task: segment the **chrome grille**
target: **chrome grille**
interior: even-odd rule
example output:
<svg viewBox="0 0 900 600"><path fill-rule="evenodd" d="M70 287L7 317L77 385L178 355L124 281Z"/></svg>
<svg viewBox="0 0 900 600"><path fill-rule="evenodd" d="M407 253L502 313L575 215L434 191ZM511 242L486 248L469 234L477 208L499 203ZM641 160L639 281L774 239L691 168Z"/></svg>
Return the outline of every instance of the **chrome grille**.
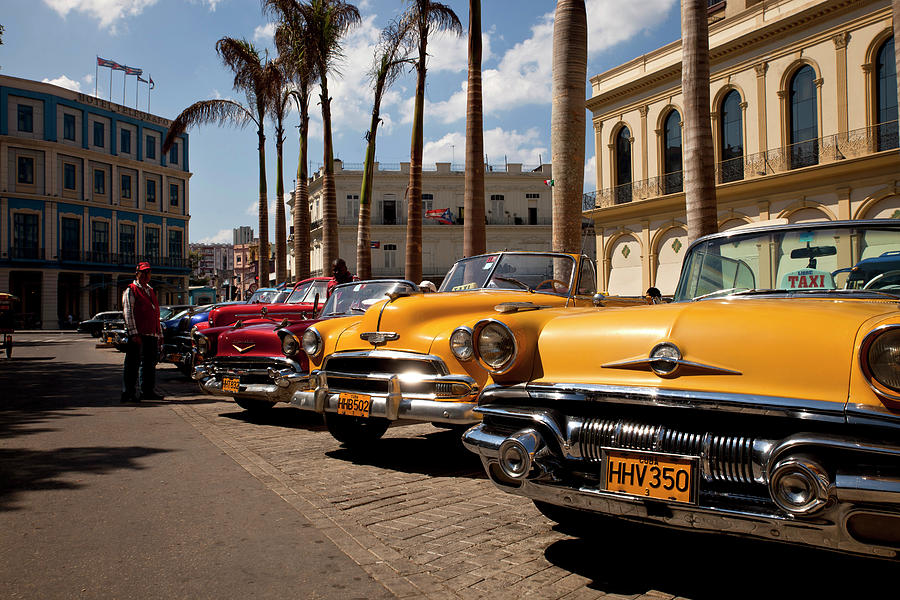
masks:
<svg viewBox="0 0 900 600"><path fill-rule="evenodd" d="M664 426L617 420L606 420L587 418L574 434L574 440L580 445L582 457L591 461L600 462L602 447L650 451L701 457L704 474L708 479L735 483L754 483L752 463L753 438L690 432L674 429Z"/></svg>

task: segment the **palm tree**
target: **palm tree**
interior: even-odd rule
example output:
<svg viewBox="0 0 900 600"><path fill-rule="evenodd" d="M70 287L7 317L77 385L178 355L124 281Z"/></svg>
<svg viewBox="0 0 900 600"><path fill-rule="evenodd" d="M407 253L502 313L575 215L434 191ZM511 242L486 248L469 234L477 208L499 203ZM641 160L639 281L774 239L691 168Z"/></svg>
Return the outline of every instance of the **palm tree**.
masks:
<svg viewBox="0 0 900 600"><path fill-rule="evenodd" d="M298 4L298 9L307 29L306 49L310 53L320 84L320 99L324 132L323 157L324 169L322 185L323 217L323 269L327 272L334 260L338 258L339 248L337 221L337 204L334 178L331 109L331 101L328 90L328 75L336 71L336 64L342 56L341 39L351 27L360 22L361 18L357 7L342 0L309 0L308 4Z"/></svg>
<svg viewBox="0 0 900 600"><path fill-rule="evenodd" d="M684 99L684 182L688 238L692 241L717 230L717 218L713 144L710 116L710 97L708 29L708 3L703 0L682 0L682 87Z"/></svg>
<svg viewBox="0 0 900 600"><path fill-rule="evenodd" d="M230 99L217 99L198 101L182 111L170 126L162 147L163 154L169 151L178 136L182 135L191 126L208 124L233 125L242 128L252 122L257 126L259 169L259 285L266 285L269 279L268 250L268 216L265 159L265 143L264 122L277 79L274 64L260 57L260 53L248 40L225 37L216 42L216 50L225 65L234 72L233 88L245 93L246 105Z"/></svg>
<svg viewBox="0 0 900 600"><path fill-rule="evenodd" d="M587 77L587 31L585 0L559 0L556 6L553 35L552 76L551 145L554 184L551 189L552 199L552 247L554 251L580 252L581 214L584 178L585 130L585 88Z"/></svg>
<svg viewBox="0 0 900 600"><path fill-rule="evenodd" d="M462 27L457 16L449 6L429 0L410 0L410 5L403 18L408 21L411 32L415 37L418 48L418 58L416 62L417 79L412 131L410 163L410 176L407 190L408 206L405 270L405 277L412 281L420 281L422 276L422 157L424 144L423 135L424 105L426 70L427 42L429 34L441 30L449 30L458 35L462 34Z"/></svg>
<svg viewBox="0 0 900 600"><path fill-rule="evenodd" d="M375 56L371 77L374 84L374 98L370 126L366 136L367 143L360 196L360 208L358 222L357 255L357 273L361 280L370 279L372 275L371 268L370 226L371 200L373 184L377 129L380 121L380 106L384 93L402 72L403 65L409 62L408 28L399 21L394 21L383 30Z"/></svg>
<svg viewBox="0 0 900 600"><path fill-rule="evenodd" d="M275 61L279 78L277 93L271 97L270 113L275 125L276 164L275 239L275 262L276 282L280 283L287 281L287 235L285 222L284 188L283 173L284 119L290 108L291 90L288 86L290 80L285 59Z"/></svg>
<svg viewBox="0 0 900 600"><path fill-rule="evenodd" d="M484 194L483 126L482 77L482 49L481 0L469 0L468 64L467 100L466 117L466 153L464 207L464 256L472 256L483 254L486 250L485 205Z"/></svg>
<svg viewBox="0 0 900 600"><path fill-rule="evenodd" d="M308 138L310 90L315 80L315 68L311 51L306 47L309 37L298 0L263 0L263 12L277 17L280 22L276 30L274 38L282 65L294 88L289 95L296 103L300 118L299 133L299 152L292 218L293 230L293 273L298 281L309 277L310 271L309 244L309 205L307 164L308 160Z"/></svg>

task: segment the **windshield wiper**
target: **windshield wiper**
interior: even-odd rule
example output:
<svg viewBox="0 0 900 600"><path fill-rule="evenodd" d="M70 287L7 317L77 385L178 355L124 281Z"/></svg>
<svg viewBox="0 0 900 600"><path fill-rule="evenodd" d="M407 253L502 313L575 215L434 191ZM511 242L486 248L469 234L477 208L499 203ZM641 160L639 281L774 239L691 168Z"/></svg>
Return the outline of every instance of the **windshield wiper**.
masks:
<svg viewBox="0 0 900 600"><path fill-rule="evenodd" d="M693 298L690 300L695 301L710 298L724 296L733 296L742 295L761 294L768 293L777 291L778 290L764 289L742 288L736 287L710 292Z"/></svg>

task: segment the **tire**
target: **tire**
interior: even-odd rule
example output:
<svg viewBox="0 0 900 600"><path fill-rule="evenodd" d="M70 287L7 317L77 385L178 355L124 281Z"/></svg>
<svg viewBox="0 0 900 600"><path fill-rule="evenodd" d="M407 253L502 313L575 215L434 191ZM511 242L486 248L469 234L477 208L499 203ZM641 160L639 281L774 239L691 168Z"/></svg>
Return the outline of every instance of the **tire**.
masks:
<svg viewBox="0 0 900 600"><path fill-rule="evenodd" d="M100 332L99 330L95 328L90 331L90 335L95 338L99 338L100 336Z"/></svg>
<svg viewBox="0 0 900 600"><path fill-rule="evenodd" d="M263 400L253 399L255 398L238 397L234 397L234 401L240 406L246 410L253 413L260 413L273 408L275 403Z"/></svg>
<svg viewBox="0 0 900 600"><path fill-rule="evenodd" d="M389 419L355 417L330 413L325 413L324 417L325 423L330 434L343 445L349 448L359 448L369 446L381 438L389 427L390 423Z"/></svg>

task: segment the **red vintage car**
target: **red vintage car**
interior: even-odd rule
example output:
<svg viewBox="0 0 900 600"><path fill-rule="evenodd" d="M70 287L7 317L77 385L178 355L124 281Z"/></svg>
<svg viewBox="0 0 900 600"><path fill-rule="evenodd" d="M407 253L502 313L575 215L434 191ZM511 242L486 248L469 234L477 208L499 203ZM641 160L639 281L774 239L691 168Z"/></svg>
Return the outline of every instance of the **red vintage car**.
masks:
<svg viewBox="0 0 900 600"><path fill-rule="evenodd" d="M266 318L259 317L229 325L193 331L193 343L199 364L194 368L193 375L205 392L215 395L233 397L237 404L250 411L269 409L279 402L289 402L296 390L308 386L309 364L300 340L309 326L322 320L338 318L359 319L369 306L382 300L389 294L409 294L418 292L419 288L409 280L387 279L347 283L337 286L323 307L318 318L298 318L297 312L277 320L270 311ZM328 279L315 279L316 283Z"/></svg>
<svg viewBox="0 0 900 600"><path fill-rule="evenodd" d="M325 302L327 285L331 278L325 277L316 277L303 280L296 284L287 299L282 302L272 303L253 302L245 304L217 307L211 311L209 317L209 327L219 327L233 324L240 320L246 322L253 319L266 318L279 321L285 318L292 320L306 319L313 318L318 308Z"/></svg>

